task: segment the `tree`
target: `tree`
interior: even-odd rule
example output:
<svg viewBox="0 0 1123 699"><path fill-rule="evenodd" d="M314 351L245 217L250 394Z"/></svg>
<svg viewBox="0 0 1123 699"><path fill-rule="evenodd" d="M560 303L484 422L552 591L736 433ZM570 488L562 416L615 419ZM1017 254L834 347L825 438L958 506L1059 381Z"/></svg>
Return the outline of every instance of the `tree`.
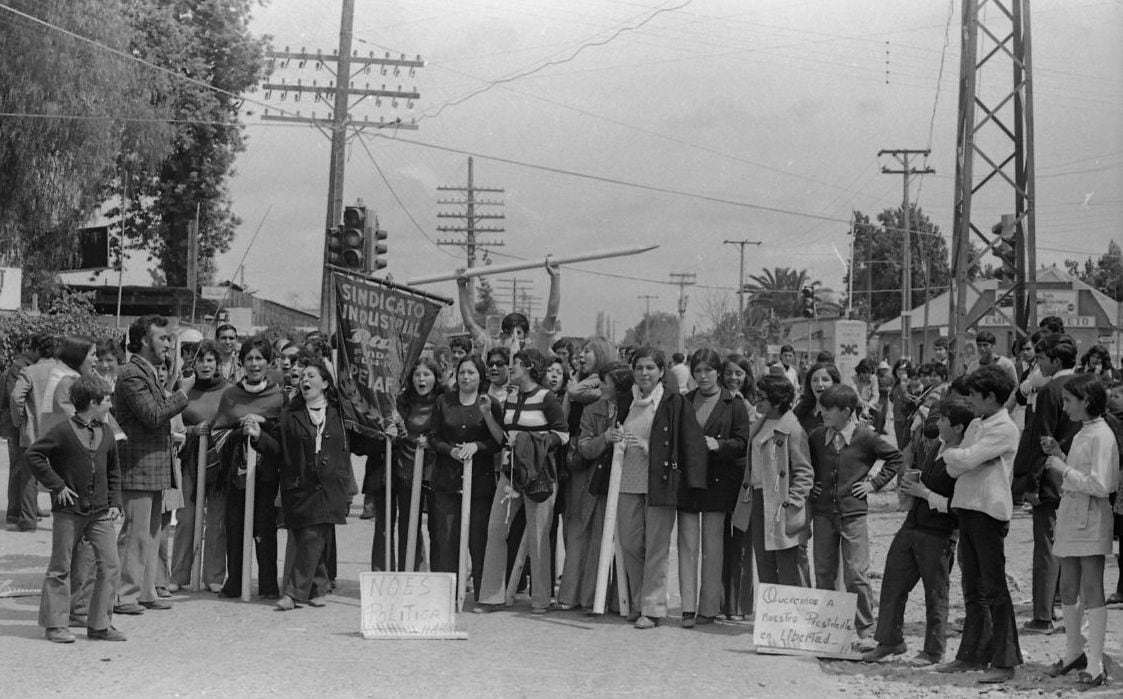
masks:
<svg viewBox="0 0 1123 699"><path fill-rule="evenodd" d="M37 291L75 250L78 242L72 231L84 224L97 205L104 200L118 178L117 155L125 149L136 167L152 167L170 153L172 130L166 120L172 113L153 82L150 70L106 48L127 52L138 44L137 34L129 20L129 4L123 0L73 0L45 3L34 0L12 0L5 4L57 27L91 39L97 46L5 11L0 34L0 112L15 116L0 116L0 258L29 271L24 276L25 291Z"/></svg>
<svg viewBox="0 0 1123 699"><path fill-rule="evenodd" d="M481 327L486 327L486 317L500 313L494 297L493 290L487 278L482 277L478 279L477 294L477 300L473 308L473 315Z"/></svg>
<svg viewBox="0 0 1123 699"><path fill-rule="evenodd" d="M156 167L137 166L131 152L122 152L121 165L129 174L132 190L129 202L127 243L130 248L147 252L171 286L186 286L188 227L198 216L200 283L212 280L215 254L227 251L240 220L234 215L227 185L236 155L245 149L243 128L238 122L241 95L264 76L267 37L255 38L249 33L248 23L255 0L141 0L132 4L131 20L139 35L132 52L141 58L199 82L153 71L150 77L177 119L173 152Z"/></svg>
<svg viewBox="0 0 1123 699"><path fill-rule="evenodd" d="M704 344L728 348L734 347L741 343L742 325L738 318L738 310L727 293L711 293L702 299L701 308L702 314L710 324L709 329L694 338L694 344Z"/></svg>
<svg viewBox="0 0 1123 699"><path fill-rule="evenodd" d="M24 311L19 311L5 318L0 337L0 366L7 367L34 334L48 334L56 336L83 335L97 338L120 337L116 331L99 321L93 305L91 292L79 293L62 289L52 300L46 312L42 314L34 314Z"/></svg>
<svg viewBox="0 0 1123 699"><path fill-rule="evenodd" d="M624 340L624 345L635 345L639 346L648 345L665 349L677 347L678 320L676 316L664 311L657 311L645 315L641 321L633 328L627 330Z"/></svg>
<svg viewBox="0 0 1123 699"><path fill-rule="evenodd" d="M847 271L843 282L848 284L853 271L852 298L856 316L876 326L901 314L904 225L903 209L898 207L884 210L877 215L877 224L872 223L868 216L858 211L854 211L854 269ZM918 206L910 205L911 274L913 290L910 295L910 308L923 304L925 299L937 296L949 288L951 279L948 248L938 229Z"/></svg>
<svg viewBox="0 0 1123 699"><path fill-rule="evenodd" d="M1115 241L1110 240L1106 253L1093 263L1092 258L1087 258L1084 262L1082 271L1078 261L1065 259L1064 264L1069 273L1101 292L1116 300L1123 300L1123 251Z"/></svg>

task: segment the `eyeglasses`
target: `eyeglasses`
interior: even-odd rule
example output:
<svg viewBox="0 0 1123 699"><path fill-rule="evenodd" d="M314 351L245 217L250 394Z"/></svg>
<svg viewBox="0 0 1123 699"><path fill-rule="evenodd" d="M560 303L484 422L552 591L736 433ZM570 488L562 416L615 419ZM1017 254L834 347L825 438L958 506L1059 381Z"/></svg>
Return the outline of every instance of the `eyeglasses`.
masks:
<svg viewBox="0 0 1123 699"><path fill-rule="evenodd" d="M234 341L238 338L235 336L220 336L216 339L223 341Z"/></svg>
<svg viewBox="0 0 1123 699"><path fill-rule="evenodd" d="M493 367L500 367L507 366L507 362L498 360L487 361L486 366L490 368Z"/></svg>

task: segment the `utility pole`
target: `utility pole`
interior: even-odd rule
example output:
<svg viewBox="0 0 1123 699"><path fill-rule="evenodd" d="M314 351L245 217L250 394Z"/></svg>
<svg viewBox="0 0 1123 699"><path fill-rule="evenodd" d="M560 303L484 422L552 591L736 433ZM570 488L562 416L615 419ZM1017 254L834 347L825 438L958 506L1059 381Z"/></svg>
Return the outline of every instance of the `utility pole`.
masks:
<svg viewBox="0 0 1123 699"><path fill-rule="evenodd" d="M679 285L678 316L678 352L685 352L685 343L684 322L688 299L688 297L685 293L685 288L696 284L696 273L672 273L669 274L673 284Z"/></svg>
<svg viewBox="0 0 1123 699"><path fill-rule="evenodd" d="M746 245L754 245L758 246L762 245L762 241L738 240L724 240L723 245L735 245L739 246L740 261L739 274L738 289L737 293L739 301L738 326L743 332L744 318L744 297L745 291L744 287L745 283L744 278L744 253Z"/></svg>
<svg viewBox="0 0 1123 699"><path fill-rule="evenodd" d="M533 285L533 281L525 278L509 277L511 278L501 278L494 281L495 286L499 288L505 295L509 290L511 302L511 312L519 312L520 299L528 294L528 288Z"/></svg>
<svg viewBox="0 0 1123 699"><path fill-rule="evenodd" d="M400 119L376 122L351 120L349 109L368 97L374 97L378 106L383 98L390 99L396 108L399 99L407 100L407 107L412 107L413 101L419 98L417 91L387 90L384 85L379 89L360 89L353 87L352 65L358 66L358 71L369 75L372 66L379 66L383 76L391 67L396 77L404 67L412 77L415 69L425 66L419 55L416 59L391 59L388 53L383 57L352 55L352 35L354 15L354 0L343 0L338 51L328 55L308 52L270 51L267 55L274 64L279 60L282 68L288 67L290 61L297 61L301 70L311 61L315 70L326 69L333 72L328 64L335 62L334 80L323 86L314 80L309 86L299 79L293 85L283 79L278 83L267 83L262 86L267 101L276 91L284 101L292 93L293 102L299 102L303 94L313 94L313 104L321 102L330 106L332 110L327 119L318 119L314 114L310 117L287 114L274 115L265 110L262 120L311 124L323 131L330 129L331 144L326 223L325 230L330 230L340 223L342 215L345 166L345 152L349 129L353 129L356 135L367 127L416 130L416 123L406 123ZM320 329L325 332L331 332L331 277L327 270L329 259L328 235L323 242L320 308ZM351 96L359 98L354 105L350 104Z"/></svg>
<svg viewBox="0 0 1123 699"><path fill-rule="evenodd" d="M645 295L638 295L637 298L646 302L646 308L643 320L644 338L645 343L649 342L650 322L650 316L651 300L658 300L659 296L643 294Z"/></svg>
<svg viewBox="0 0 1123 699"><path fill-rule="evenodd" d="M912 289L911 266L912 262L911 247L911 224L909 186L912 175L931 174L935 172L930 166L918 169L910 165L910 156L921 155L926 158L930 153L930 149L883 149L878 152L878 156L891 155L902 166L898 169L893 169L886 166L882 167L882 174L901 174L903 178L903 202L902 207L904 220L903 245L901 329L902 335L902 357L911 357L912 342L911 327Z"/></svg>

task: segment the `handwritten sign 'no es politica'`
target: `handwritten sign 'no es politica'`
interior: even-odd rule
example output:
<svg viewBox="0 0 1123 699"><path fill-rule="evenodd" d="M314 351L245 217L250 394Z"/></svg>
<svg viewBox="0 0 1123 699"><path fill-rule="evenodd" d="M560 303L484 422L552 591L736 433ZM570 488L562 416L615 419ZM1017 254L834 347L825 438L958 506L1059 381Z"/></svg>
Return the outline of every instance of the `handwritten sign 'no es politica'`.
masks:
<svg viewBox="0 0 1123 699"><path fill-rule="evenodd" d="M361 604L361 631L364 639L467 639L467 633L456 629L455 613L456 587L456 575L448 573L365 572L360 574Z"/></svg>
<svg viewBox="0 0 1123 699"><path fill-rule="evenodd" d="M854 621L856 605L856 595L852 593L770 584L760 584L757 589L753 641L757 653L805 655L852 659L860 656L850 648L854 637Z"/></svg>

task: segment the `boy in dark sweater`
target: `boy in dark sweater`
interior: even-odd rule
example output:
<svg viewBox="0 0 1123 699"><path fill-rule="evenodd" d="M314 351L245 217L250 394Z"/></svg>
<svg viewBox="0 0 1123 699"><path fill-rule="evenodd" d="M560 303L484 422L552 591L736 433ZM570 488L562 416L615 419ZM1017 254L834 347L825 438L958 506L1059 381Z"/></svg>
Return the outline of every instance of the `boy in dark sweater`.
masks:
<svg viewBox="0 0 1123 699"><path fill-rule="evenodd" d="M925 423L926 435L934 428L940 440L940 448L923 463L915 464L920 473L919 480L901 479L899 487L903 493L912 497L912 504L888 551L881 590L877 628L874 637L879 645L862 658L869 663L893 655L900 655L907 650L902 631L905 607L908 597L918 580L923 580L925 593L926 627L924 649L910 661L913 666L927 666L940 662L945 648L950 574L956 544L958 523L955 514L949 511L949 504L956 482L948 475L942 457L942 450L959 446L967 427L976 415L967 398L952 395L934 406Z"/></svg>
<svg viewBox="0 0 1123 699"><path fill-rule="evenodd" d="M111 625L112 605L120 571L114 522L121 513L120 474L113 431L105 424L111 404L106 383L98 377L83 377L74 382L68 391L76 412L72 418L55 426L29 447L26 453L27 464L37 480L51 492L53 517L52 551L42 590L39 623L46 628L46 639L58 643L73 643L75 638L68 628L71 604L70 581L72 559L76 547L84 535L94 550L97 574L87 617L87 637L93 640L125 641L125 637Z"/></svg>
<svg viewBox="0 0 1123 699"><path fill-rule="evenodd" d="M868 428L858 425L855 416L860 401L854 388L839 384L829 388L819 397L824 424L809 434L810 454L816 481L812 490L814 559L816 586L820 589L836 590L840 550L845 591L858 594L855 627L861 641L856 648L861 652L873 650L875 645L867 639L874 622L872 611L872 593L869 582L869 550L867 520L868 504L865 496L889 483L901 466L902 456L898 450ZM875 477L870 478L869 473L878 459L885 462Z"/></svg>

